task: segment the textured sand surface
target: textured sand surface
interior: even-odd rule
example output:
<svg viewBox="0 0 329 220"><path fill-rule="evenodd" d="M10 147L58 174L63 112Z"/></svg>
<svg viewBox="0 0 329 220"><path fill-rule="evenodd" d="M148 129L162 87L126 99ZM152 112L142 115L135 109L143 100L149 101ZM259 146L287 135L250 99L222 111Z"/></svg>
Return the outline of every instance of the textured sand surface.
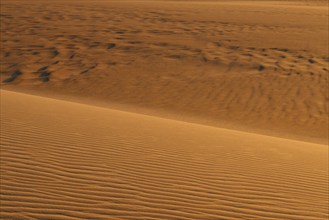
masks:
<svg viewBox="0 0 329 220"><path fill-rule="evenodd" d="M310 3L322 3L327 1L271 2L264 1L238 2L217 1L209 2L166 2L76 1L3 1L1 9L1 78L3 88L56 97L60 94L86 98L103 103L115 103L131 105L134 112L138 107L150 109L152 115L172 115L182 120L263 133L325 143L328 138L328 29L328 7Z"/></svg>
<svg viewBox="0 0 329 220"><path fill-rule="evenodd" d="M328 150L327 146L245 133L118 111L6 91L1 91L1 100L7 105L1 105L1 216L7 219L265 219L328 219Z"/></svg>
<svg viewBox="0 0 329 220"><path fill-rule="evenodd" d="M328 118L329 110L328 2L323 0L277 1L256 0L250 1L223 0L205 1L114 1L110 0L90 1L70 0L18 1L1 0L0 15L0 78L1 84L0 219L212 219L290 219L294 220L328 219Z"/></svg>

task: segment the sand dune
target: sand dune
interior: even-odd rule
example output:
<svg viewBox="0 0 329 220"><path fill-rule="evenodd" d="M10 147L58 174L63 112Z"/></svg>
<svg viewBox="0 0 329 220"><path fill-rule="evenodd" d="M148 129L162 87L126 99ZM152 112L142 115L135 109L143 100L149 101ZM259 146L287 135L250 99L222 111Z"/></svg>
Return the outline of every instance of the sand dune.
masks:
<svg viewBox="0 0 329 220"><path fill-rule="evenodd" d="M1 90L1 101L6 104L1 106L1 217L8 219L302 219L327 219L328 197L328 150L327 146L289 140L210 127L73 103Z"/></svg>
<svg viewBox="0 0 329 220"><path fill-rule="evenodd" d="M3 1L1 13L1 79L3 88L54 97L64 96L73 100L89 99L111 107L115 104L131 105L131 111L137 111L158 116L273 135L322 143L326 143L328 139L328 48L328 12L326 6L318 6L319 1L196 1L192 2L132 1Z"/></svg>
<svg viewBox="0 0 329 220"><path fill-rule="evenodd" d="M328 2L323 0L276 1L254 0L250 1L202 0L182 1L135 0L127 1L103 0L96 1L60 0L30 1L2 0L0 16L0 71L1 89L0 219L7 219L273 219L328 219L328 100L329 59L328 54Z"/></svg>

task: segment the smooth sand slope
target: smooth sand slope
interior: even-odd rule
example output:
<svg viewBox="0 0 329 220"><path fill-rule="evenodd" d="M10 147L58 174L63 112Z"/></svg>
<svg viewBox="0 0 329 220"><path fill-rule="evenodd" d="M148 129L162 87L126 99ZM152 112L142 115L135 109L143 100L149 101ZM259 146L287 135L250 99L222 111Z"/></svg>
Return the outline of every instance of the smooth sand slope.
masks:
<svg viewBox="0 0 329 220"><path fill-rule="evenodd" d="M130 110L159 116L229 128L324 143L328 140L328 38L328 6L321 4L328 1L174 1L32 1L13 1L2 0L1 5L1 57L0 62L1 86L6 89L16 90L54 97L61 95L74 100L88 99L101 104L109 104L111 108L116 104L131 105Z"/></svg>
<svg viewBox="0 0 329 220"><path fill-rule="evenodd" d="M1 90L1 218L6 219L243 219L328 219L328 146L289 140L210 127L113 110Z"/></svg>

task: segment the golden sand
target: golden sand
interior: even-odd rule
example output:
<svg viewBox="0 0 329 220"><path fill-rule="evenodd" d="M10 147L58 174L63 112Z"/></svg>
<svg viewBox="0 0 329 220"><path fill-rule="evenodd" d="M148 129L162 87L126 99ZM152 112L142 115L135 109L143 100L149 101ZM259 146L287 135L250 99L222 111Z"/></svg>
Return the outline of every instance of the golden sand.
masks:
<svg viewBox="0 0 329 220"><path fill-rule="evenodd" d="M0 63L1 93L1 167L0 218L7 219L294 219L328 219L328 61L328 5L326 1L80 1L6 1L1 1L1 38Z"/></svg>

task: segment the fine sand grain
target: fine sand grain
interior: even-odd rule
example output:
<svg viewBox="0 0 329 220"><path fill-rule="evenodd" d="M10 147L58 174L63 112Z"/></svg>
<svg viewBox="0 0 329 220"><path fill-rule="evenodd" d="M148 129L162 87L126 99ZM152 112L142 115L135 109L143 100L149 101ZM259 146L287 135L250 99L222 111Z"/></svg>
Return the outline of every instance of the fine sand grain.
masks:
<svg viewBox="0 0 329 220"><path fill-rule="evenodd" d="M1 100L7 105L1 105L1 217L8 219L265 219L328 219L328 150L327 146L270 137L187 123L79 104L5 91L1 91Z"/></svg>

